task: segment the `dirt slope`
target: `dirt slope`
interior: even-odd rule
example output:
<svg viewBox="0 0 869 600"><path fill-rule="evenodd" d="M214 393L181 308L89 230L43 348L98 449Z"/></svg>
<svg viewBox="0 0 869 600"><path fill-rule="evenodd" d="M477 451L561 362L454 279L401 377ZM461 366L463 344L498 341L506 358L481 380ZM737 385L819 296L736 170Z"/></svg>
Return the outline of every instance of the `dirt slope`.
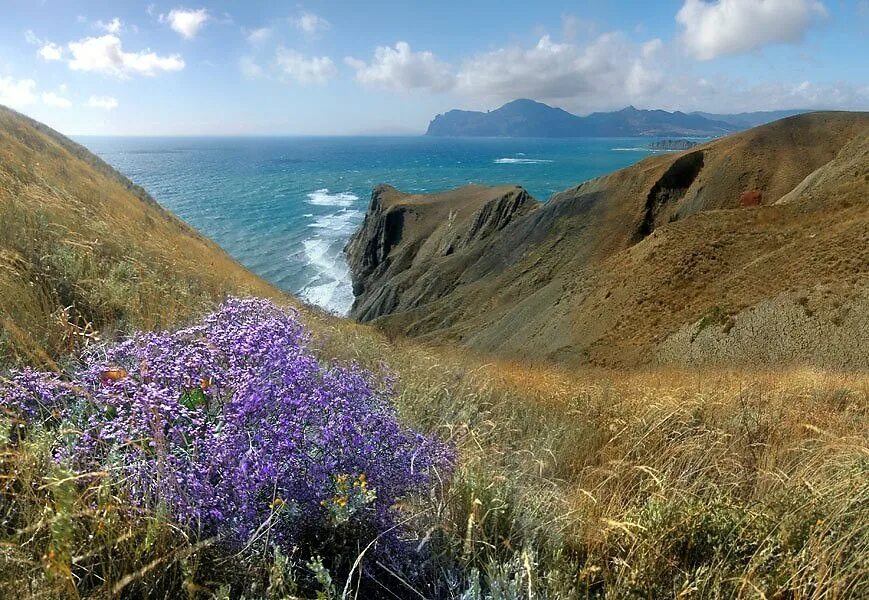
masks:
<svg viewBox="0 0 869 600"><path fill-rule="evenodd" d="M476 213L504 196L504 189L459 191L428 197L405 197L390 188L389 211L376 207L377 189L367 219L347 249L358 295L352 315L363 321L372 321L391 334L402 334L432 341L458 341L474 349L527 359L623 366L661 362L675 364L806 364L837 368L869 368L869 302L869 161L869 113L815 113L796 116L705 144L682 153L652 157L626 169L561 192L544 206L527 198L497 231L434 258L426 251L432 231L445 228L443 215L450 215L450 234L456 238L473 229ZM391 222L389 247L380 244L376 234L391 213L412 210L414 227ZM369 262L360 269L361 247L368 247Z"/></svg>

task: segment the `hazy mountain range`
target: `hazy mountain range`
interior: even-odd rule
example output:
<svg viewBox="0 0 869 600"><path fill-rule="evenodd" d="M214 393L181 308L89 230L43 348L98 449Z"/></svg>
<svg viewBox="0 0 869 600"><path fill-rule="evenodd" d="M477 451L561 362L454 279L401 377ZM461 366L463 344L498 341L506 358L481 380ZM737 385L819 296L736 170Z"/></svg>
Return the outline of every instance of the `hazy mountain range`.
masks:
<svg viewBox="0 0 869 600"><path fill-rule="evenodd" d="M744 113L729 115L725 114L669 112L662 110L640 110L630 106L615 112L596 112L584 117L530 99L519 99L508 103L495 110L486 112L455 110L436 116L429 125L426 135L452 137L624 137L647 136L687 136L710 137L723 135L752 127L806 111L800 110Z"/></svg>

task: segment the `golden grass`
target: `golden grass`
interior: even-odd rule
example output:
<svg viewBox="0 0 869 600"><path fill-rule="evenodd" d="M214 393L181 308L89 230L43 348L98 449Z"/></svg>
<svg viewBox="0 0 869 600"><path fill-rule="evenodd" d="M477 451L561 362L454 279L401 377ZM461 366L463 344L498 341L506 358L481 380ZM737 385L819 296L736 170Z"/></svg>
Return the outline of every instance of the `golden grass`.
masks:
<svg viewBox="0 0 869 600"><path fill-rule="evenodd" d="M149 196L83 149L60 135L0 106L0 325L0 364L24 361L48 366L48 359L67 353L76 334L86 334L89 326L102 330L167 327L181 323L205 311L228 294L253 294L275 298L283 296L278 291L240 266L215 245L157 205Z"/></svg>
<svg viewBox="0 0 869 600"><path fill-rule="evenodd" d="M522 580L541 597L726 597L857 598L869 593L869 439L869 372L835 373L806 368L777 371L655 369L642 371L568 370L553 366L488 360L451 349L424 348L401 341L391 342L357 326L340 323L321 327L316 341L325 356L351 358L373 366L385 362L399 377L399 408L408 422L452 439L460 450L461 463L451 490L439 500L437 521L468 571L481 573L486 585ZM523 564L532 560L530 576Z"/></svg>
<svg viewBox="0 0 869 600"><path fill-rule="evenodd" d="M643 371L570 370L549 365L494 360L449 348L426 347L386 337L371 329L303 308L302 318L313 333L311 343L324 360L354 360L376 370L383 364L397 376L397 405L405 423L450 439L460 456L453 481L418 501L425 544L455 583L454 595L469 598L869 598L869 374L792 369L785 371L655 369ZM174 326L212 307L224 294L249 292L292 302L233 262L217 248L150 203L131 187L51 135L0 109L0 352L0 362L23 362L51 368L79 345L129 329ZM290 597L281 581L292 579L284 558L218 556L156 513L131 512L109 476L97 475L89 482L58 470L48 452L54 433L38 431L21 446L0 452L0 598L167 598Z"/></svg>

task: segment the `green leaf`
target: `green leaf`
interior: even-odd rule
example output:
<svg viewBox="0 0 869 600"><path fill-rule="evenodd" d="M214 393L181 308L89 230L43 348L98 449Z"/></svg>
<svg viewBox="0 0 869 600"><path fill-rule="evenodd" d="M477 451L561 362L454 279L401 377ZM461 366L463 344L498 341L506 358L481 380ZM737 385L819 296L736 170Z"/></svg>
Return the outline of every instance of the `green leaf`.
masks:
<svg viewBox="0 0 869 600"><path fill-rule="evenodd" d="M188 390L183 393L180 399L180 403L187 408L193 410L207 403L207 399L202 389L196 389Z"/></svg>

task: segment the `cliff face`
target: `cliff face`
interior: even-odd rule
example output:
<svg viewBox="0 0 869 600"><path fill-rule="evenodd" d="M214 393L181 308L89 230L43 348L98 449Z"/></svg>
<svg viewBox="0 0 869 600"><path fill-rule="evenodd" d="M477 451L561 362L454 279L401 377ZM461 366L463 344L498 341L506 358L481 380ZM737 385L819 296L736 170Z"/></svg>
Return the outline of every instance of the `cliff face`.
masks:
<svg viewBox="0 0 869 600"><path fill-rule="evenodd" d="M485 188L470 186L445 194L430 196L404 194L388 185L381 185L374 189L365 219L345 248L353 279L355 300L350 316L365 322L415 305L424 297L433 299L447 294L455 285L455 262L465 263L470 250L500 231L515 219L539 207L539 203L520 187ZM437 277L426 277L430 273Z"/></svg>
<svg viewBox="0 0 869 600"><path fill-rule="evenodd" d="M386 186L376 189L364 224L347 247L357 295L352 315L391 332L434 342L458 342L478 350L522 358L621 366L661 362L672 364L805 364L842 368L869 367L869 260L869 113L816 113L797 116L695 147L685 152L651 157L634 166L564 191L542 206L518 188L465 188L432 196L408 196Z"/></svg>

